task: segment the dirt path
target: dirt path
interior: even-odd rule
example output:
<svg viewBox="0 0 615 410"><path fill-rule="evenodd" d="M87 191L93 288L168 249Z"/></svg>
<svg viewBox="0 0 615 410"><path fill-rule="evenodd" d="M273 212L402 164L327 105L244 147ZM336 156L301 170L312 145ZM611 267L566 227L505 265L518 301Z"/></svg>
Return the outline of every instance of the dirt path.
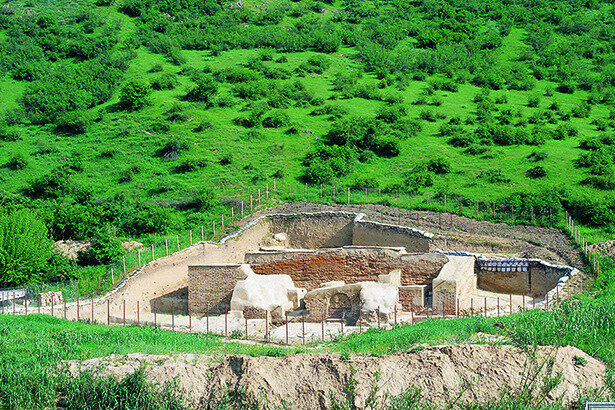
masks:
<svg viewBox="0 0 615 410"><path fill-rule="evenodd" d="M334 354L300 354L283 357L253 357L241 355L218 357L186 354L169 356L134 354L69 362L69 372L74 375L81 369L124 377L144 365L148 379L158 384L178 377L180 390L195 407L211 407L214 398L229 390L244 389L246 395L253 400L265 399L270 407L288 405L292 408L330 408L332 397L336 400L350 399L359 410L365 408L371 394L378 402L383 403L388 395L398 395L412 388L418 388L426 403L442 405L453 400L462 403L496 400L507 390L519 392L528 384L536 395L544 385L544 379L561 373L561 381L546 397L547 403L559 400L569 406L584 389L604 389L605 364L573 347L539 347L521 348L503 345L463 345L417 346L407 352L378 357L354 356L344 359ZM355 382L354 394L348 394L348 387Z"/></svg>

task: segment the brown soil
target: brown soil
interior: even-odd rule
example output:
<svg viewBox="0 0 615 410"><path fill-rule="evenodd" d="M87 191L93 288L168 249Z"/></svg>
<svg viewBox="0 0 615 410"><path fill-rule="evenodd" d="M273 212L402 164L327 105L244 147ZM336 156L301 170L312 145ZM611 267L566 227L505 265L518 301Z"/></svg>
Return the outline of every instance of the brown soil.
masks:
<svg viewBox="0 0 615 410"><path fill-rule="evenodd" d="M480 253L506 254L510 256L541 259L555 263L582 268L583 264L579 250L565 232L560 229L535 226L514 225L478 220L453 214L402 209L380 205L341 205L310 203L293 203L259 211L256 215L251 215L249 219L270 213L288 213L330 211L365 212L367 220L408 226L434 233L434 244L441 249L451 248L457 250ZM417 225L417 216L421 218Z"/></svg>
<svg viewBox="0 0 615 410"><path fill-rule="evenodd" d="M91 241L67 240L62 240L54 243L55 249L61 254L71 260L76 260L81 252L87 251L91 245ZM142 243L135 241L130 241L126 242L122 242L122 246L127 253L135 249L142 247L143 245Z"/></svg>
<svg viewBox="0 0 615 410"><path fill-rule="evenodd" d="M77 260L79 252L83 252L90 248L91 242L87 241L69 240L62 240L54 243L54 247L56 251L67 258L71 260Z"/></svg>
<svg viewBox="0 0 615 410"><path fill-rule="evenodd" d="M591 252L597 252L615 259L615 240L609 240L607 241L593 244L589 246Z"/></svg>
<svg viewBox="0 0 615 410"><path fill-rule="evenodd" d="M545 376L563 375L560 382L547 396L546 402L560 401L567 405L572 404L584 389L605 389L604 382L605 365L574 347L540 347L523 349L504 345L467 345L417 346L407 352L380 357L354 356L345 359L329 354L300 354L283 357L253 357L242 355L218 357L185 354L172 356L135 354L68 362L68 371L74 375L80 370L89 370L101 375L112 374L122 378L144 365L149 381L161 383L178 377L180 390L192 406L211 407L213 400L226 390L241 389L253 400L265 399L271 407L286 405L290 408L328 408L331 404L331 396L338 401L349 397L358 408L365 408L369 396L373 393L379 402L387 401L387 395L397 395L411 388L418 388L426 402L443 405L454 400L458 403L481 402L499 399L506 391L515 393L530 385L536 395L543 385ZM354 397L348 395L348 385L356 381Z"/></svg>

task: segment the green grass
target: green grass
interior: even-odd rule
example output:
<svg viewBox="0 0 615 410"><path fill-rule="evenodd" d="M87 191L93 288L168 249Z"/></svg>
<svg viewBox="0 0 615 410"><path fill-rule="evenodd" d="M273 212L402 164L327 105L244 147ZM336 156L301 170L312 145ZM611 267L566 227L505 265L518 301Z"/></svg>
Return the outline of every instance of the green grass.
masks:
<svg viewBox="0 0 615 410"><path fill-rule="evenodd" d="M24 317L5 315L0 317L0 407L43 407L52 403L67 381L53 376L54 368L63 360L77 359L81 360L113 354L125 354L139 352L151 354L198 353L216 356L226 354L245 354L255 356L279 356L308 351L302 347L293 348L270 345L256 345L224 341L219 336L175 333L156 329L134 327L124 328L71 322L61 319L38 315ZM604 361L609 367L608 379L612 382L615 357L615 301L607 299L601 300L591 299L566 303L552 311L528 311L497 319L476 317L447 320L430 320L413 326L405 325L389 330L372 329L360 335L351 335L336 343L312 346L309 351L335 353L345 356L352 354L384 355L408 350L411 345L422 343L445 344L464 342L478 332L505 336L511 343L521 345L572 345ZM86 375L79 383L94 383Z"/></svg>

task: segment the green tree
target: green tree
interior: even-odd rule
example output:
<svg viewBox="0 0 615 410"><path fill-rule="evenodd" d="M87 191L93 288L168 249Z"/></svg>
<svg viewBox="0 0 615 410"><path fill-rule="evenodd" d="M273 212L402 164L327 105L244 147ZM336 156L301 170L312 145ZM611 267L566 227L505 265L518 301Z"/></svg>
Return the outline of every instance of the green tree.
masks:
<svg viewBox="0 0 615 410"><path fill-rule="evenodd" d="M52 244L47 228L44 223L28 210L23 209L9 212L0 209L0 285L5 286L13 286L44 281L48 268L48 261L53 257Z"/></svg>

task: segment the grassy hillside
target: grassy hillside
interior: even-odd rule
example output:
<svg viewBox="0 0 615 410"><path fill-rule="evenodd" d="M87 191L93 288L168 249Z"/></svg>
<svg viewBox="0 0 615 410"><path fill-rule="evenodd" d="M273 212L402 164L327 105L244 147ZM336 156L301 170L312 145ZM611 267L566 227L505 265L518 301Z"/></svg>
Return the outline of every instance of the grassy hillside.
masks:
<svg viewBox="0 0 615 410"><path fill-rule="evenodd" d="M609 236L613 226L615 95L614 6L608 2L579 3L567 1L494 3L447 1L337 1L157 2L146 0L35 1L25 4L10 0L0 11L0 50L5 57L0 64L0 189L3 209L34 208L56 239L87 239L108 235L111 225L119 236L144 238L211 223L212 213L229 200L277 179L282 186L320 183L400 192L459 195L472 201L505 201L518 194L540 214L551 208L566 209L600 237Z"/></svg>

